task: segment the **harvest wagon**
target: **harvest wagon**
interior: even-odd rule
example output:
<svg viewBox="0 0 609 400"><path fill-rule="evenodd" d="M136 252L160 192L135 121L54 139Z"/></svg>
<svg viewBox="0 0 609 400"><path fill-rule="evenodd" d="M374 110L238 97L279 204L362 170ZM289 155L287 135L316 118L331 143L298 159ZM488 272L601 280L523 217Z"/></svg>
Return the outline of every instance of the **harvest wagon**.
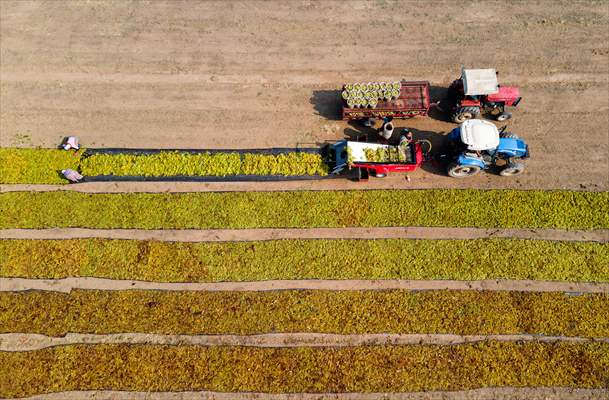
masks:
<svg viewBox="0 0 609 400"><path fill-rule="evenodd" d="M343 96L342 120L357 120L371 118L381 118L385 117L402 118L410 118L416 116L423 116L427 115L430 105L430 85L428 81L407 81L401 80L397 98L388 99L379 99L377 104L373 107L349 107L348 101ZM343 88L343 92L347 89L346 84Z"/></svg>
<svg viewBox="0 0 609 400"><path fill-rule="evenodd" d="M420 143L410 143L404 146L342 140L329 145L327 152L327 162L332 174L347 174L347 171L355 171L357 180L366 180L372 171L373 176L380 178L384 177L390 172L411 172L421 165L424 160L424 155Z"/></svg>
<svg viewBox="0 0 609 400"><path fill-rule="evenodd" d="M370 118L382 118L386 117L401 118L408 118L416 116L426 116L430 108L434 106L450 115L452 122L461 123L469 119L477 119L484 113L499 121L505 121L513 115L507 111L507 107L517 107L521 100L519 87L499 85L496 69L466 69L462 68L460 77L452 82L447 91L446 97L437 103L431 103L430 96L430 85L428 81L405 81L390 83L380 83L393 89L388 92L382 88L378 88L379 83L344 84L342 90L342 120L366 120ZM355 92L355 100L351 97Z"/></svg>

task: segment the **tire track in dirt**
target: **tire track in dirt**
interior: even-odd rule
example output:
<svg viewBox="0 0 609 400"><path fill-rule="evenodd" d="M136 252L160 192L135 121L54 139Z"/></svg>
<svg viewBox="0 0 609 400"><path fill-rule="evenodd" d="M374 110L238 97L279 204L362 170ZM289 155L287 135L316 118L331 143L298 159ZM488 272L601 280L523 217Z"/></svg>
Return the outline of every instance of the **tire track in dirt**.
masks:
<svg viewBox="0 0 609 400"><path fill-rule="evenodd" d="M484 341L517 342L554 342L558 341L574 343L597 342L604 342L609 343L609 338L594 338L559 336L549 336L529 334L483 335L425 334L353 334L349 335L318 333L277 333L246 335L169 335L141 333L91 334L70 333L62 337L53 337L39 334L19 333L5 333L0 335L0 351L14 352L21 351L32 351L50 347L69 345L88 344L131 344L176 345L229 346L272 347L337 347L379 345L415 345L420 344L431 345L453 345Z"/></svg>
<svg viewBox="0 0 609 400"><path fill-rule="evenodd" d="M239 74L216 74L206 73L170 75L166 74L118 73L95 74L74 72L68 73L56 72L44 74L13 71L3 74L3 82L48 82L52 83L58 81L127 84L143 83L180 84L208 83L216 85L221 84L267 84L271 81L276 84L321 85L332 85L345 79L342 73L320 75L317 71L307 74L286 74L282 73L270 74L251 74L247 75ZM502 81L517 81L522 84L541 83L578 83L587 82L600 84L609 82L605 74L591 73L556 73L548 75L541 74L531 75L502 74ZM447 73L440 74L426 74L424 79L433 82L442 82L446 80Z"/></svg>
<svg viewBox="0 0 609 400"><path fill-rule="evenodd" d="M589 293L609 293L609 283L567 282L524 280L492 280L470 281L440 280L277 280L246 282L203 282L199 283L177 282L153 282L129 280L118 280L88 277L75 277L60 279L37 279L11 278L1 277L0 282L0 292L35 290L51 291L68 293L75 289L84 290L148 290L171 291L239 291L308 290L332 290L337 291L354 290L464 290L542 292Z"/></svg>
<svg viewBox="0 0 609 400"><path fill-rule="evenodd" d="M352 227L348 228L286 228L234 229L167 229L157 230L135 229L97 229L75 228L25 229L0 229L0 239L68 239L91 238L147 240L165 241L198 242L253 241L287 239L470 239L493 238L509 238L564 241L586 241L609 242L609 229L585 230L475 228L467 227L460 228L431 227Z"/></svg>
<svg viewBox="0 0 609 400"><path fill-rule="evenodd" d="M259 393L235 393L200 391L178 392L139 392L117 391L79 391L61 392L32 396L24 399L31 400L189 400L253 400L262 398L272 400L317 400L321 399L334 400L373 400L384 399L407 400L503 400L525 399L532 400L552 400L556 399L577 400L609 400L609 389L577 389L558 387L536 387L530 388L508 387L493 388L495 387L458 391L440 391L397 393L283 393L279 394Z"/></svg>

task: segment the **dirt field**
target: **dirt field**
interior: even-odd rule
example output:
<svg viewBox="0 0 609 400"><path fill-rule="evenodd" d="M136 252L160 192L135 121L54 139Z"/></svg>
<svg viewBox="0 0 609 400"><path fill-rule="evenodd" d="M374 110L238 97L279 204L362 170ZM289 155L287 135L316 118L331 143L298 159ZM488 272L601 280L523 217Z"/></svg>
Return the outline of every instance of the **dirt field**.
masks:
<svg viewBox="0 0 609 400"><path fill-rule="evenodd" d="M247 148L312 146L372 131L340 120L339 89L343 83L406 79L431 81L433 100L439 100L462 67L498 69L501 84L520 86L523 100L507 125L530 144L531 157L526 174L510 179L484 173L466 180L451 179L438 167L426 164L406 181L403 173L363 183L337 179L281 182L92 182L75 185L2 185L0 193L13 191L150 192L437 188L529 188L609 191L609 0L520 2L488 1L266 1L50 1L0 0L0 147L56 147L65 135L78 135L84 147L177 148ZM73 290L269 291L290 290L449 290L555 292L577 295L609 292L609 282L554 281L493 279L476 281L376 279L303 279L242 282L155 282L101 278L93 274L59 279L17 278L1 273L0 294L35 290L69 292ZM71 239L85 237L189 242L334 238L376 239L381 238L449 239L506 238L609 242L609 227L593 230L436 228L405 226L392 228L156 230L106 229L2 229L0 239ZM266 346L276 347L432 343L447 345L471 341L608 342L609 338L551 337L540 331L530 335L381 334L343 335L266 331L257 336L211 335L186 336L133 333L88 335L77 331L65 337L48 337L29 332L11 332L0 334L0 354L80 343L146 343ZM72 391L42 394L30 398L59 399L183 399L190 398L229 399L397 398L406 399L584 399L609 398L608 388L581 389L544 385L536 387L490 387L464 391L392 393L332 393L168 392ZM445 134L456 126L436 109L428 117L397 121L397 127L410 127L416 138L432 140L435 148L442 147ZM535 256L530 262L533 269L548 259ZM539 318L533 311L522 320ZM486 255L481 265L495 262ZM53 370L41 361L42 371Z"/></svg>
<svg viewBox="0 0 609 400"><path fill-rule="evenodd" d="M55 146L65 134L76 134L89 147L234 148L310 145L351 135L364 129L339 120L338 88L346 81L429 79L434 87L433 96L440 96L444 87L459 74L460 66L498 68L501 83L520 85L524 98L509 127L528 140L532 154L527 174L510 181L487 173L468 180L469 187L529 187L604 190L609 189L609 46L609 5L605 2L548 2L514 5L497 2L464 3L456 2L398 2L383 0L373 2L183 2L1 2L0 53L1 94L0 133L2 146ZM412 182L406 183L402 174L390 177L374 186L449 187L460 185L430 166L412 175ZM430 117L398 122L399 126L410 126L418 137L430 138L439 145L444 134L455 126L437 112ZM335 187L352 187L350 182L336 182Z"/></svg>

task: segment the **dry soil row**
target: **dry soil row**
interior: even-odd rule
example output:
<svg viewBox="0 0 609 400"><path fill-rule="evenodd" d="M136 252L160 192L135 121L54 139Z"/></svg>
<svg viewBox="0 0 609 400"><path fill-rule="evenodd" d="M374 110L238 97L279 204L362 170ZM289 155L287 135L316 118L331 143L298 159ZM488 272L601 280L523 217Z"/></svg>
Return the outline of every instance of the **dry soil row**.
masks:
<svg viewBox="0 0 609 400"><path fill-rule="evenodd" d="M287 239L461 239L506 238L569 241L586 241L609 242L609 229L584 230L534 229L473 228L469 227L457 228L431 227L392 227L358 228L345 228L255 229L211 229L207 230L187 229L140 230L136 229L110 229L66 228L32 229L0 229L0 239L68 239L91 238L149 240L164 241L197 242L252 241Z"/></svg>
<svg viewBox="0 0 609 400"><path fill-rule="evenodd" d="M488 388L460 391L439 391L400 393L293 393L276 394L260 393L245 393L201 392L138 392L116 391L79 391L63 392L27 397L26 400L257 400L262 398L270 400L374 400L383 399L406 400L514 400L518 399L539 400L604 400L609 399L609 390L603 389L575 389L555 387L524 388L516 387L504 387L502 388Z"/></svg>
<svg viewBox="0 0 609 400"><path fill-rule="evenodd" d="M249 282L177 283L136 281L132 280L118 280L99 278L85 277L58 279L30 279L1 277L0 282L0 292L37 290L52 291L68 293L73 290L79 289L86 290L109 290L113 291L128 290L195 291L234 291L241 292L283 290L444 290L474 290L497 291L592 293L609 293L609 283L564 282L527 280L494 280L472 281L438 280L276 280Z"/></svg>
<svg viewBox="0 0 609 400"><path fill-rule="evenodd" d="M39 334L17 333L5 333L0 335L0 351L30 351L57 346L81 344L135 344L180 345L230 346L276 347L336 347L374 345L411 345L422 344L451 345L485 341L518 342L551 342L562 341L575 343L592 342L609 342L609 338L593 338L565 336L548 336L535 334L485 335L425 334L355 334L349 335L314 333L277 333L246 335L170 335L135 333L105 334L90 334L70 333L61 337L52 337Z"/></svg>

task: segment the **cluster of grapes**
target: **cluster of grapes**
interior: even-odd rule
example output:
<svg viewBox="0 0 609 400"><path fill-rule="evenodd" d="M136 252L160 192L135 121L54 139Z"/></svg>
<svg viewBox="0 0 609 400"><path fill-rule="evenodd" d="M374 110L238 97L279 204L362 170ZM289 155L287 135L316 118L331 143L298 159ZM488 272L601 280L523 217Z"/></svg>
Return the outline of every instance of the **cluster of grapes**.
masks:
<svg viewBox="0 0 609 400"><path fill-rule="evenodd" d="M380 100L388 101L398 98L400 94L401 84L400 82L371 82L367 83L362 83L348 84L344 85L342 93L342 98L346 101L349 108L360 107L360 108L367 107L375 108Z"/></svg>

